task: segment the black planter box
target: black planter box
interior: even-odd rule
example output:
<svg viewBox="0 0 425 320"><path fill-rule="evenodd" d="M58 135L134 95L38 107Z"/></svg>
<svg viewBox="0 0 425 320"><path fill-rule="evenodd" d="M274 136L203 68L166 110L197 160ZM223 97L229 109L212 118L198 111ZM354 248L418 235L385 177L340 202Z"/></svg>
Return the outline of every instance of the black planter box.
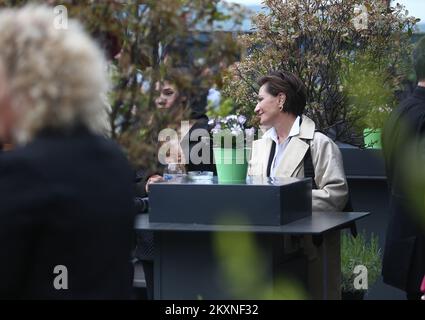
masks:
<svg viewBox="0 0 425 320"><path fill-rule="evenodd" d="M381 149L362 149L351 147L340 147L343 159L345 172L347 178L355 178L360 179L364 178L369 179L373 179L377 178L381 179L385 179L385 166L383 157Z"/></svg>
<svg viewBox="0 0 425 320"><path fill-rule="evenodd" d="M173 223L219 224L262 225L268 226L282 225L310 216L312 211L311 184L311 179L301 179L289 178L281 179L260 177L247 179L245 183L231 184L219 184L216 179L206 182L193 182L185 178L154 184L150 187L150 222Z"/></svg>

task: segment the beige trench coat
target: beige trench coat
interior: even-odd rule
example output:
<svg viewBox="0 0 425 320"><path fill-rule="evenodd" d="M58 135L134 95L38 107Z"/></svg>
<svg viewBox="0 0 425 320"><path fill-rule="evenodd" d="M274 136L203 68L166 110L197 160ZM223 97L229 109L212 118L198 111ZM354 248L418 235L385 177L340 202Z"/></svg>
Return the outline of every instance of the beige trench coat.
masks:
<svg viewBox="0 0 425 320"><path fill-rule="evenodd" d="M330 138L319 132L315 132L315 123L307 117L303 116L299 135L292 137L284 153L282 160L278 166L276 173L276 177L291 177L304 178L304 166L303 159L310 145L304 140L309 140L311 148L311 155L315 171L315 181L318 189L312 191L312 207L313 211L340 211L344 208L348 198L348 190L347 183L343 167L342 156L338 147ZM269 157L272 144L272 140L268 138L253 141L251 161L248 170L248 175L261 176L266 176Z"/></svg>
<svg viewBox="0 0 425 320"><path fill-rule="evenodd" d="M312 211L342 211L348 199L348 188L343 166L342 156L338 147L332 140L323 134L315 131L315 123L307 117L303 116L299 135L292 137L286 149L281 162L276 171L276 177L291 177L304 178L304 157L310 145L312 161L315 169L315 181L318 189L312 191ZM308 258L308 289L309 297L313 299L323 299L323 258L324 245L317 247L313 244L311 236L305 236L301 238L285 236L285 252L289 252L302 249ZM325 235L323 241L326 245L328 265L327 276L328 280L326 298L331 299L340 299L340 283L341 279L340 260L340 236L338 230ZM267 168L272 142L270 138L263 138L253 142L251 159L247 175L262 176L267 176ZM308 144L305 140L309 140Z"/></svg>

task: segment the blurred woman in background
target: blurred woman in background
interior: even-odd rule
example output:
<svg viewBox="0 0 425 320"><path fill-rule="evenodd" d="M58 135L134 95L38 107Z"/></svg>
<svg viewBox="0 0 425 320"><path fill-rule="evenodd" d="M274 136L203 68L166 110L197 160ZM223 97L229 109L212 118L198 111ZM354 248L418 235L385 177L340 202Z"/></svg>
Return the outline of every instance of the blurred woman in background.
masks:
<svg viewBox="0 0 425 320"><path fill-rule="evenodd" d="M208 131L208 118L205 113L207 102L208 90L201 89L193 80L187 69L181 68L175 68L170 70L162 80L156 83L157 96L155 102L157 109L160 113L156 116L161 119L158 131L167 128L173 129L178 132L179 140L172 142L166 142L170 145L173 143L174 150L179 151L173 156L166 158L178 170L182 173L192 171L208 171L215 172L215 166L212 159L212 145L209 145L209 152L208 161L199 163L189 156L194 146L201 142L200 137L190 139L192 133L199 129L203 129L206 134ZM152 232L144 231L138 232L137 239L137 246L135 252L136 261L141 261L145 275L147 294L147 299L153 299L153 272L154 268L153 264L154 248L153 236ZM136 201L139 213L147 213L149 208L148 199L149 185L163 180L164 169L168 167L163 163L157 172L153 173L151 172L147 173L139 172L137 181L138 185L138 194ZM149 122L153 125L155 116L154 114ZM182 121L188 121L188 126L182 126ZM202 150L198 156L202 158ZM158 148L159 153L162 148Z"/></svg>

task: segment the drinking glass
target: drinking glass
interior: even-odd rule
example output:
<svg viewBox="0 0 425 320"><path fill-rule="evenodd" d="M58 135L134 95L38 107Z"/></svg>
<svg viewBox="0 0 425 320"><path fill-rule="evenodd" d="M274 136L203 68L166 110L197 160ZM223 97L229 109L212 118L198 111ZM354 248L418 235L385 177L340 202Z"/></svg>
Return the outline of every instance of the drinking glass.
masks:
<svg viewBox="0 0 425 320"><path fill-rule="evenodd" d="M168 163L167 167L164 169L164 173L163 176L166 181L171 180L182 177L187 173L183 164L175 163Z"/></svg>

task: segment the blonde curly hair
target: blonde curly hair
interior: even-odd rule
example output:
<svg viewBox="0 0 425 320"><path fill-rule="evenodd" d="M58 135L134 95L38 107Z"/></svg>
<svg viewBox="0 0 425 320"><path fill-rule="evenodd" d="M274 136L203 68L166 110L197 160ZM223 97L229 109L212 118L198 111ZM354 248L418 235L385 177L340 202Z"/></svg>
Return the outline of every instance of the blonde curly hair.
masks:
<svg viewBox="0 0 425 320"><path fill-rule="evenodd" d="M108 81L106 63L103 53L84 31L77 21L69 19L67 29L57 29L54 24L55 18L54 11L51 7L30 5L19 9L8 9L0 10L0 61L3 65L4 72L12 100L12 106L19 116L19 124L14 136L18 141L29 140L38 132L44 128L59 129L71 127L78 123L82 123L95 133L104 133L107 129L107 106L105 102L105 95L108 89Z"/></svg>

